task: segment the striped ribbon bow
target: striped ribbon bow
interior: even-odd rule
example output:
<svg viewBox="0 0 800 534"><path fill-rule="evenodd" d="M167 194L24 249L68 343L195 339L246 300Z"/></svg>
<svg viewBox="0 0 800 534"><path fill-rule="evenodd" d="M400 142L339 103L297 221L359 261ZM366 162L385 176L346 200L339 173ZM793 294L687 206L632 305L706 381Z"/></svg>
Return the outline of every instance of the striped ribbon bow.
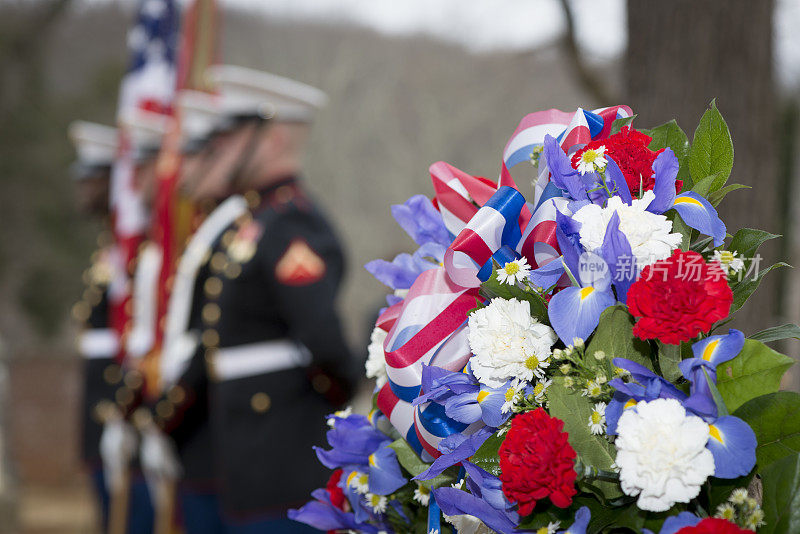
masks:
<svg viewBox="0 0 800 534"><path fill-rule="evenodd" d="M555 136L569 155L592 140L605 138L609 135L613 121L631 115L631 110L625 105L590 111L579 109L573 114L550 109L525 116L506 145L498 184L484 178L472 176L444 162L439 162L429 167L436 195L433 203L441 213L445 226L454 238L445 255L443 266L423 272L413 284L404 300L387 309L379 318L377 326L388 332L384 347L388 381L378 394L377 406L418 453L427 461L440 456L436 445L445 437L456 432L470 433L478 428L478 424L468 427L447 417L441 405L430 403L414 407L410 404L421 392L422 364L434 365L453 371L463 370L471 355L466 326L468 313L481 299L478 293L480 283L491 275L493 258L501 265L523 255L534 268L545 264L560 255L555 234L555 211L567 201L560 190L549 182L549 172L544 164L534 184L533 203L527 203L507 169L530 159L535 148L543 144L545 135Z"/></svg>

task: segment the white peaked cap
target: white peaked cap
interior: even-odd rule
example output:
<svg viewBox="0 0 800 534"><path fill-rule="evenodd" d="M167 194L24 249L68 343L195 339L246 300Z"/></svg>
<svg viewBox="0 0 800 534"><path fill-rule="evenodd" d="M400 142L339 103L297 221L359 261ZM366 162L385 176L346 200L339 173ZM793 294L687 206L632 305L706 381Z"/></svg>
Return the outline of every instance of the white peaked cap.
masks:
<svg viewBox="0 0 800 534"><path fill-rule="evenodd" d="M78 163L87 167L109 165L113 162L118 146L118 134L115 128L95 123L84 121L73 121L68 128L68 136L75 147Z"/></svg>
<svg viewBox="0 0 800 534"><path fill-rule="evenodd" d="M162 139L168 128L169 123L172 119L168 116L160 113L139 109L134 109L123 113L120 117L120 124L126 131L130 137L130 140L138 157L148 150L158 150L161 145Z"/></svg>
<svg viewBox="0 0 800 534"><path fill-rule="evenodd" d="M274 112L274 120L286 122L312 122L315 112L320 108L325 106L328 100L327 95L319 89L294 80L269 73L232 65L218 65L210 68L208 74L210 83L218 89L221 99L221 113L229 117L257 115L271 116Z"/></svg>
<svg viewBox="0 0 800 534"><path fill-rule="evenodd" d="M219 97L205 92L192 90L184 90L179 92L176 99L181 125L181 136L183 142L188 142L204 140L210 135L218 121L220 114Z"/></svg>

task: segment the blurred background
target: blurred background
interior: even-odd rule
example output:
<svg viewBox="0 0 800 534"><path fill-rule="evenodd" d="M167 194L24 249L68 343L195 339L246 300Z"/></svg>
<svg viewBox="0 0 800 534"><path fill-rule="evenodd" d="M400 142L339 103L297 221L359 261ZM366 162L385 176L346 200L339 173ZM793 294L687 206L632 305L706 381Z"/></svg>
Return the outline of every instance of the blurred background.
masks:
<svg viewBox="0 0 800 534"><path fill-rule="evenodd" d="M353 351L364 359L373 316L386 291L363 270L363 263L409 250L413 244L389 217L389 207L416 193L432 194L427 167L442 159L474 175L497 177L502 149L521 117L532 111L553 107L568 110L628 103L638 115L634 124L648 128L675 118L690 136L712 97L730 125L736 152L732 181L754 187L732 193L721 207L730 234L742 227L758 227L785 236L762 249L767 266L779 259L800 264L798 137L800 94L800 2L793 0L486 0L222 0L222 61L269 71L319 86L331 97L315 126L307 164L307 184L327 208L349 253L349 270L341 306ZM96 533L94 505L78 459L79 360L72 345L76 328L68 312L83 290L81 275L95 246L98 228L76 215L68 168L74 156L65 128L75 118L113 124L119 85L127 64L126 35L137 5L135 0L0 0L0 358L4 364L0 376L0 532L51 533ZM737 316L737 326L749 334L772 325L800 321L800 272L786 268L769 274L758 293ZM531 178L523 170L514 174L525 193ZM787 343L777 348L798 358L800 346ZM800 373L794 372L784 386L800 388Z"/></svg>

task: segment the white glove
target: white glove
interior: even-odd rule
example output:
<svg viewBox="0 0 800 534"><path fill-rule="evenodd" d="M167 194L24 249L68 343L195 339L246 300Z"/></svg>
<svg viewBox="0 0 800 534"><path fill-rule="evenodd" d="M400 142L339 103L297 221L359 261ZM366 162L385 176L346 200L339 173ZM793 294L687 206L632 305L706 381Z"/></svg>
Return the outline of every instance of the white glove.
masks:
<svg viewBox="0 0 800 534"><path fill-rule="evenodd" d="M178 479L182 473L182 468L173 441L158 428L154 425L150 425L143 431L140 452L140 460L143 473L148 480L166 480L173 481Z"/></svg>
<svg viewBox="0 0 800 534"><path fill-rule="evenodd" d="M137 435L133 426L123 419L119 413L108 419L105 423L100 442L100 453L103 464L106 487L111 493L120 491L126 482L125 474L136 451Z"/></svg>

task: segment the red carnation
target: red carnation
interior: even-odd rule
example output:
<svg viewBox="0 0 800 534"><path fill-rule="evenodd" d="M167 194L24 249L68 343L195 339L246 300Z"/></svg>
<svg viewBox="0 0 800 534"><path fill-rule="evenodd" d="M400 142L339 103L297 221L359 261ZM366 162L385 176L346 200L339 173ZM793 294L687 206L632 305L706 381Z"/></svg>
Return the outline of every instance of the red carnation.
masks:
<svg viewBox="0 0 800 534"><path fill-rule="evenodd" d="M567 508L572 502L572 497L576 494L575 483L577 475L574 469L575 452L568 442L568 434L562 432L564 421L550 416L540 407L535 410L516 416L499 451L502 487L504 495L511 501L519 503L519 513L524 516L531 514L538 500L548 496L554 505L561 508Z"/></svg>
<svg viewBox="0 0 800 534"><path fill-rule="evenodd" d="M677 531L676 534L746 534L751 533L754 531L743 529L728 520L717 518L706 518L693 526L684 527Z"/></svg>
<svg viewBox="0 0 800 534"><path fill-rule="evenodd" d="M345 511L345 497L343 491L339 486L339 483L343 474L343 469L336 469L331 475L326 485L326 489L333 505L341 510Z"/></svg>
<svg viewBox="0 0 800 534"><path fill-rule="evenodd" d="M658 339L664 343L676 345L694 338L701 332L708 332L714 323L728 316L733 298L725 273L718 262L707 263L698 252L675 250L670 258L658 261L644 268L639 279L631 285L627 295L627 303L631 313L639 319L632 332L641 339Z"/></svg>
<svg viewBox="0 0 800 534"><path fill-rule="evenodd" d="M577 151L572 156L572 166L576 168L581 157L585 151L605 146L605 155L609 156L619 167L623 174L633 196L640 196L640 184L644 191L652 190L654 186L654 181L652 165L656 158L663 150L654 151L647 148L652 140L650 136L626 126L619 132L604 139L593 141ZM682 184L682 180L676 180L676 191L680 191Z"/></svg>

